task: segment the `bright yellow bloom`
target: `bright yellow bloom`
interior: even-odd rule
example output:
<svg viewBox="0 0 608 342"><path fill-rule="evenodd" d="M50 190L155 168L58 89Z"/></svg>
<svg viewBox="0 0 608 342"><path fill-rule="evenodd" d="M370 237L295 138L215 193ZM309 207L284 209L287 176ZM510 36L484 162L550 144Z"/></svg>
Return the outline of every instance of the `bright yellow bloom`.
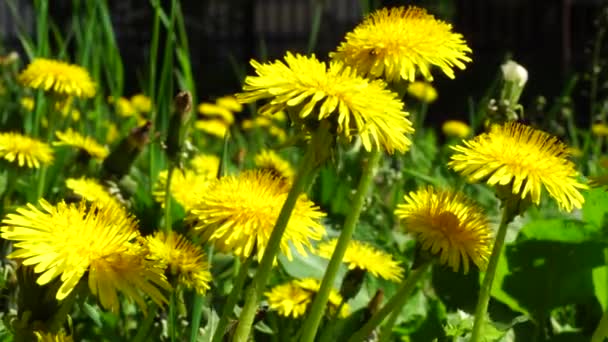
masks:
<svg viewBox="0 0 608 342"><path fill-rule="evenodd" d="M20 83L30 88L39 89L62 96L72 96L90 98L94 96L96 91L96 85L92 80L87 70L77 65L65 63L66 62L40 58L36 58L27 67L18 77Z"/></svg>
<svg viewBox="0 0 608 342"><path fill-rule="evenodd" d="M278 154L271 150L263 150L258 154L254 157L254 161L257 168L267 171L276 176L284 179L290 182L293 178L295 173L290 163L280 157Z"/></svg>
<svg viewBox="0 0 608 342"><path fill-rule="evenodd" d="M309 278L297 279L290 282L273 287L271 290L265 293L271 310L276 310L280 316L296 318L303 316L318 290L319 290L320 284L318 280ZM330 293L328 302L330 314L334 314L342 302L342 298L338 292L332 289ZM348 304L344 303L340 310L340 317L344 317L348 316L349 310Z"/></svg>
<svg viewBox="0 0 608 342"><path fill-rule="evenodd" d="M351 240L343 258L343 262L347 264L350 270L357 268L369 272L374 276L393 281L401 281L404 271L399 262L393 259L391 255L385 252L375 248L371 245L367 243L359 241ZM316 253L323 258L330 259L335 249L337 243L337 239L333 239L322 243L318 246Z"/></svg>
<svg viewBox="0 0 608 342"><path fill-rule="evenodd" d="M210 120L199 120L195 122L195 128L196 128L209 134L215 136L219 138L224 138L229 128L229 124L228 124L221 120L215 119Z"/></svg>
<svg viewBox="0 0 608 342"><path fill-rule="evenodd" d="M33 138L12 132L8 132L4 133L0 133L0 157L12 163L17 163L20 167L25 166L29 168L38 168L42 165L49 165L53 160L53 150L48 144Z"/></svg>
<svg viewBox="0 0 608 342"><path fill-rule="evenodd" d="M198 154L191 159L190 164L193 170L197 173L206 176L211 179L212 178L216 178L219 170L220 164L220 158L214 155L204 154Z"/></svg>
<svg viewBox="0 0 608 342"><path fill-rule="evenodd" d="M378 148L382 147L391 154L395 150L405 152L411 143L406 134L413 132L412 123L405 117L409 114L403 110L403 104L396 93L389 91L382 80L371 81L356 74L354 70L338 61L331 62L329 66L313 57L294 55L288 52L285 57L286 65L281 61L263 64L254 61L250 62L256 70L257 76L248 76L245 80L244 93L237 94L237 99L244 104L264 99L271 99L268 103L259 109L261 115L270 115L293 107L298 119L304 123L310 119L329 120L336 129L337 134L349 141L355 136L359 136L365 149L369 151L374 146Z"/></svg>
<svg viewBox="0 0 608 342"><path fill-rule="evenodd" d="M27 111L31 111L30 112L34 110L35 102L33 98L28 96L24 96L26 97L22 97L20 100L21 107Z"/></svg>
<svg viewBox="0 0 608 342"><path fill-rule="evenodd" d="M289 190L289 185L277 179L270 173L258 171L245 171L236 176L232 175L226 176L214 181L201 196L199 201L191 211L191 217L196 223L194 230L202 236L203 240L212 242L221 251L234 254L242 258L247 258L254 255L260 261ZM325 216L305 195L301 195L297 201L288 223L280 245L281 252L291 259L290 244L301 254L307 255L304 247L311 248L310 240L320 240L325 233L324 227L320 224L320 219Z"/></svg>
<svg viewBox="0 0 608 342"><path fill-rule="evenodd" d="M119 138L120 134L118 128L115 123L110 122L106 122L107 131L106 132L106 143L109 144L113 143L115 141Z"/></svg>
<svg viewBox="0 0 608 342"><path fill-rule="evenodd" d="M173 231L166 234L162 231L158 231L152 236L147 236L146 241L150 254L150 258L158 261L165 266L169 274L176 276L179 283L188 288L196 290L199 294L203 294L209 289L212 278L206 258L200 246L195 245L189 241L184 237Z"/></svg>
<svg viewBox="0 0 608 342"><path fill-rule="evenodd" d="M37 342L73 342L73 337L65 334L65 332L61 331L62 332L56 334L37 331L35 331L34 334L37 338Z"/></svg>
<svg viewBox="0 0 608 342"><path fill-rule="evenodd" d="M214 118L218 118L222 120L228 124L232 124L234 121L234 113L238 113L243 109L241 104L237 101L235 97L231 96L226 96L217 99L215 103L201 103L198 107L198 112L208 117Z"/></svg>
<svg viewBox="0 0 608 342"><path fill-rule="evenodd" d="M151 99L147 96L143 94L139 93L134 95L130 98L130 103L133 108L138 112L141 114L150 113L152 108L152 103Z"/></svg>
<svg viewBox="0 0 608 342"><path fill-rule="evenodd" d="M445 135L449 137L456 137L462 139L468 137L471 133L471 129L469 125L464 122L457 120L449 120L444 122L442 126L442 130Z"/></svg>
<svg viewBox="0 0 608 342"><path fill-rule="evenodd" d="M465 68L465 62L471 62L469 55L471 50L466 44L461 34L453 33L451 25L435 18L424 9L411 6L407 8L401 7L388 9L384 8L369 15L351 32L347 34L345 40L330 57L336 60L340 60L354 67L364 75L368 75L374 78L384 77L389 83L401 80L414 81L418 70L428 81L434 80L430 70L431 66L438 66L449 78L454 78L453 68L457 67L461 69Z"/></svg>
<svg viewBox="0 0 608 342"><path fill-rule="evenodd" d="M599 137L604 137L608 136L608 125L607 125L603 123L597 123L592 125L591 130L592 134Z"/></svg>
<svg viewBox="0 0 608 342"><path fill-rule="evenodd" d="M183 207L186 212L190 211L200 200L203 195L207 190L211 180L215 179L216 175L204 174L198 173L193 170L188 169L180 170L175 168L171 180L171 196ZM164 205L168 172L165 170L160 172L157 182L154 188L153 195L156 201L164 207Z"/></svg>
<svg viewBox="0 0 608 342"><path fill-rule="evenodd" d="M420 81L416 81L408 84L407 91L409 95L424 103L430 103L434 102L437 98L438 94L435 88L429 83Z"/></svg>
<svg viewBox="0 0 608 342"><path fill-rule="evenodd" d="M145 293L155 302L160 305L167 302L160 289L170 289L162 269L153 262L147 259L147 250L141 245L136 221L123 210L107 203L100 206L95 203L89 206L83 201L79 205L61 202L53 206L42 198L39 203L42 211L31 204L17 209L17 213L8 214L4 221L0 236L5 239L15 241L15 251L8 257L22 260L23 265L36 265L33 272L41 274L36 281L40 285L44 285L59 277L62 284L56 295L57 300L64 300L80 281L83 276L87 275L89 288L92 294L98 297L102 306L115 312L119 309L118 291L125 294L145 310L146 304L141 292Z"/></svg>
<svg viewBox="0 0 608 342"><path fill-rule="evenodd" d="M82 151L86 152L90 156L96 159L101 160L105 159L109 153L108 149L98 143L91 137L83 136L79 133L69 128L64 132L56 132L56 135L59 141L53 143L53 145L58 146L69 146L77 148Z"/></svg>
<svg viewBox="0 0 608 342"><path fill-rule="evenodd" d="M491 252L492 242L491 231L486 218L481 208L462 194L445 190L441 191L429 187L404 195L405 203L397 206L395 213L403 222L406 230L415 235L423 250L427 250L434 255L438 255L441 263L447 265L457 272L462 265L465 274L469 269L469 259L481 270L485 270Z"/></svg>
<svg viewBox="0 0 608 342"><path fill-rule="evenodd" d="M103 205L103 203L109 203L117 207L123 206L118 200L118 199L110 194L106 188L95 179L82 177L78 179L72 178L65 179L67 188L73 191L73 193L90 202L99 202L98 205Z"/></svg>
<svg viewBox="0 0 608 342"><path fill-rule="evenodd" d="M491 185L499 185L512 187L512 193L519 196L523 199L529 195L534 203L539 204L543 186L557 202L560 208L570 211L574 208L580 208L585 200L578 190L588 188L575 178L578 174L573 163L568 159L567 146L554 137L546 133L515 122L510 122L500 126L496 125L492 127L490 132L482 134L471 140L464 141L463 145L452 147L457 153L453 155L448 165L472 182L486 182Z"/></svg>

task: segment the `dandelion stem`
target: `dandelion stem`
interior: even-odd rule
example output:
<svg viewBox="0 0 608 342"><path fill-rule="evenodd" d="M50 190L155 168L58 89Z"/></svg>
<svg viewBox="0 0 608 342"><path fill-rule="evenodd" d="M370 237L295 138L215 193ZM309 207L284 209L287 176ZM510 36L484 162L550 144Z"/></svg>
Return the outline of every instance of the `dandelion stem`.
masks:
<svg viewBox="0 0 608 342"><path fill-rule="evenodd" d="M218 324L215 332L213 336L212 342L220 342L224 336L226 328L229 318L232 314L235 305L238 299L243 287L245 280L247 277L249 266L253 257L249 257L240 265L240 269L238 273L232 289L229 295L222 311L222 315Z"/></svg>
<svg viewBox="0 0 608 342"><path fill-rule="evenodd" d="M398 290L384 306L377 312L354 334L350 337L349 342L357 342L365 340L382 321L392 312L394 313L389 320L388 324L382 329L381 337L381 341L386 341L389 337L396 319L400 315L400 310L406 302L415 286L418 281L425 272L430 264L430 262L426 262L411 271L408 277L402 284Z"/></svg>
<svg viewBox="0 0 608 342"><path fill-rule="evenodd" d="M334 251L327 267L323 280L313 302L307 318L301 329L302 336L301 341L306 342L312 342L315 337L326 307L330 292L333 287L334 280L337 274L343 258L356 226L358 220L376 168L383 153L378 149L374 149L369 155L368 159L361 176L353 203L345 222Z"/></svg>
<svg viewBox="0 0 608 342"><path fill-rule="evenodd" d="M154 301L150 306L147 314L144 321L140 326L136 335L132 341L135 342L142 342L146 340L146 338L150 333L154 320L157 311L159 307Z"/></svg>
<svg viewBox="0 0 608 342"><path fill-rule="evenodd" d="M172 229L171 212L171 182L174 170L174 166L173 163L170 163L167 175L165 190L164 205L165 205L164 218L164 225L166 233L170 233Z"/></svg>
<svg viewBox="0 0 608 342"><path fill-rule="evenodd" d="M171 293L169 307L168 321L170 341L175 342L177 334L177 304L178 306L177 299L177 293L175 287Z"/></svg>
<svg viewBox="0 0 608 342"><path fill-rule="evenodd" d="M603 315L597 327L592 336L591 342L603 342L608 336L608 311L606 311Z"/></svg>
<svg viewBox="0 0 608 342"><path fill-rule="evenodd" d="M505 204L503 210L502 217L488 265L480 291L479 297L475 312L474 324L472 333L471 342L476 342L480 341L481 335L481 331L485 318L490 298L492 285L499 259L506 235L508 224L512 218L509 212L509 205Z"/></svg>
<svg viewBox="0 0 608 342"><path fill-rule="evenodd" d="M280 249L280 243L293 209L301 192L307 188L307 181L311 181L313 178L308 176L313 173L316 168L317 163L315 159L315 150L318 146L314 143L315 137L309 142L307 150L304 157L301 161L292 186L274 227L256 274L251 284L246 291L245 302L240 315L233 341L240 342L246 342L248 338L254 319L259 299L262 296L265 286L270 275L273 263Z"/></svg>

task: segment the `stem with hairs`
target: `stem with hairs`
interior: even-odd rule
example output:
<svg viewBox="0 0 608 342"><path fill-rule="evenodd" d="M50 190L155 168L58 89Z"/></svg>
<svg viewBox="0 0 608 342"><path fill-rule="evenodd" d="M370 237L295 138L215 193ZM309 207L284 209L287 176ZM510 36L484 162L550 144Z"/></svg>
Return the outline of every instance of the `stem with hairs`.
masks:
<svg viewBox="0 0 608 342"><path fill-rule="evenodd" d="M292 211L300 195L307 186L306 182L313 179L308 176L316 170L317 161L315 158L315 150L319 145L314 143L315 137L309 143L304 157L301 161L296 175L294 181L279 215L272 232L255 276L251 284L247 289L245 295L245 302L240 315L238 325L236 329L233 341L240 342L247 342L255 316L259 300L262 297L265 286L270 276L273 263L280 249L280 245L281 239L286 228Z"/></svg>
<svg viewBox="0 0 608 342"><path fill-rule="evenodd" d="M362 173L354 200L345 222L334 251L328 265L322 282L313 302L307 318L301 329L302 336L301 341L306 342L312 342L316 335L320 323L323 317L331 289L336 276L351 239L360 215L364 202L372 181L374 173L383 153L378 149L374 149L370 154Z"/></svg>
<svg viewBox="0 0 608 342"><path fill-rule="evenodd" d="M357 342L362 341L370 335L379 324L392 312L393 314L390 318L388 324L382 329L381 336L381 341L386 341L390 336L392 329L397 317L399 316L401 309L406 302L418 281L425 272L430 264L430 262L426 262L410 272L409 276L402 284L398 290L385 305L368 320L363 326L363 327L350 337L349 342Z"/></svg>
<svg viewBox="0 0 608 342"><path fill-rule="evenodd" d="M492 285L503 245L505 240L508 224L512 218L509 212L509 206L505 204L503 210L502 218L493 247L492 252L484 278L475 312L474 324L472 333L471 342L477 342L481 341L481 331L484 324L486 314L490 298Z"/></svg>

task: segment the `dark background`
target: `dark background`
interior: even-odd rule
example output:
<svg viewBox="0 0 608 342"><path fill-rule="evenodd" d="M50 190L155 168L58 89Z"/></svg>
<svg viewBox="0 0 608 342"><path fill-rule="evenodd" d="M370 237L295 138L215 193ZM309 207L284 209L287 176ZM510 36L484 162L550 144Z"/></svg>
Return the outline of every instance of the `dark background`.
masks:
<svg viewBox="0 0 608 342"><path fill-rule="evenodd" d="M431 106L428 118L431 124L453 117L466 118L469 100L479 100L496 75L507 53L527 68L530 76L522 103L530 103L540 94L550 100L561 92L567 80L576 72L581 76L574 94L577 105L584 113L586 87L585 72L589 71L591 60L589 51L596 31L594 22L606 0L447 0L405 1L374 1L374 5L393 6L413 4L424 7L437 16L453 24L454 30L463 34L473 52L473 62L463 71L457 71L454 82L437 72L435 84L440 94L437 102ZM207 99L238 91L240 82L235 66L245 67L252 57L259 60L281 58L287 50L305 52L310 30L313 0L182 0L189 39L192 61L200 98ZM113 23L126 69L126 95L140 91L136 70L144 72L150 40L153 14L148 1L109 1ZM320 34L315 52L322 59L339 44L345 34L362 20L360 0L325 0ZM5 0L0 0L0 38L8 48L19 48L12 19L6 8ZM51 1L51 15L60 26L70 18L71 1ZM34 29L31 1L18 1L23 16L21 20Z"/></svg>

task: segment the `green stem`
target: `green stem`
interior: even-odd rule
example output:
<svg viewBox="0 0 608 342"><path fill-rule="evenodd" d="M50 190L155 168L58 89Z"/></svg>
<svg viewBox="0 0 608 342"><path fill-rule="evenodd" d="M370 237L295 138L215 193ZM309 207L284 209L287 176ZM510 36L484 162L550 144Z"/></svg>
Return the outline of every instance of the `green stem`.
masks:
<svg viewBox="0 0 608 342"><path fill-rule="evenodd" d="M481 336L481 330L484 324L486 314L490 298L492 285L503 245L506 235L508 224L510 220L509 207L505 202L501 221L494 244L492 252L484 278L475 312L474 324L472 333L471 342L476 342L480 341Z"/></svg>
<svg viewBox="0 0 608 342"><path fill-rule="evenodd" d="M302 335L301 341L306 342L312 342L316 335L320 323L323 317L331 289L336 276L356 226L358 220L376 168L382 155L380 150L374 149L370 154L361 176L356 194L340 235L336 244L336 246L328 265L322 282L319 290L316 295L306 320L301 329Z"/></svg>
<svg viewBox="0 0 608 342"><path fill-rule="evenodd" d="M165 232L167 233L171 232L172 228L171 215L171 182L174 170L173 163L170 163L167 175L165 190L165 195L164 202L165 208L164 214Z"/></svg>
<svg viewBox="0 0 608 342"><path fill-rule="evenodd" d="M198 333L202 316L202 311L204 304L204 296L198 293L195 293L192 308L191 321L190 328L190 333L189 342L197 342Z"/></svg>
<svg viewBox="0 0 608 342"><path fill-rule="evenodd" d="M177 334L177 309L178 311L177 304L177 292L175 288L170 295L169 311L168 318L169 334L171 342L175 342Z"/></svg>
<svg viewBox="0 0 608 342"><path fill-rule="evenodd" d="M591 342L603 342L608 336L608 311L606 311L603 315L597 327L592 336Z"/></svg>
<svg viewBox="0 0 608 342"><path fill-rule="evenodd" d="M137 333L135 337L132 341L135 342L141 342L145 341L147 337L150 333L151 328L153 324L156 313L159 307L157 303L152 303L149 308L148 312L144 320L140 326Z"/></svg>
<svg viewBox="0 0 608 342"><path fill-rule="evenodd" d="M311 30L308 43L307 49L307 53L312 53L317 43L318 38L319 34L319 28L320 30L324 1L322 0L314 0L313 3L313 14L311 26Z"/></svg>
<svg viewBox="0 0 608 342"><path fill-rule="evenodd" d="M247 277L248 272L250 263L253 258L249 256L241 265L232 289L223 308L221 317L213 337L212 342L221 342L223 337L224 337L226 328L228 324L230 316L232 315L234 308L242 290L245 281Z"/></svg>
<svg viewBox="0 0 608 342"><path fill-rule="evenodd" d="M406 302L418 281L425 272L430 264L430 262L426 262L410 272L408 277L397 291L386 304L367 321L363 326L363 327L350 337L349 342L357 342L362 341L369 336L380 323L392 312L394 313L389 322L382 330L381 337L388 338L390 335L394 322L399 315L401 309Z"/></svg>
<svg viewBox="0 0 608 342"><path fill-rule="evenodd" d="M309 174L313 173L316 168L316 162L314 157L316 144L312 141L309 142L306 154L302 160L290 191L278 217L255 276L251 284L246 291L245 302L239 318L239 322L234 337L233 341L240 342L246 342L248 338L254 319L259 299L262 297L265 286L270 275L273 263L280 249L280 242L287 225L290 216L300 194L307 187L306 180L310 179Z"/></svg>

